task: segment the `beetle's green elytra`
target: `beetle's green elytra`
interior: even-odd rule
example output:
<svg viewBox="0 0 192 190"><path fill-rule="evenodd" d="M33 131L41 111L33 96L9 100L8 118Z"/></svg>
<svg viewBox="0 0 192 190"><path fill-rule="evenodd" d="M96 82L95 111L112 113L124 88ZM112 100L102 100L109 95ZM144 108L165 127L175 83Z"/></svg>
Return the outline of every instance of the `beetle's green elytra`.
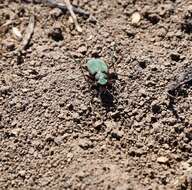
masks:
<svg viewBox="0 0 192 190"><path fill-rule="evenodd" d="M87 62L87 66L88 70L92 76L93 75L94 75L99 72L106 73L108 73L108 69L107 64L102 60L97 58L93 58L91 59Z"/></svg>
<svg viewBox="0 0 192 190"><path fill-rule="evenodd" d="M87 62L87 67L90 74L95 76L95 80L96 79L98 84L102 85L106 85L108 81L107 79L108 77L107 78L108 69L107 65L104 61L100 59L93 58L91 59Z"/></svg>

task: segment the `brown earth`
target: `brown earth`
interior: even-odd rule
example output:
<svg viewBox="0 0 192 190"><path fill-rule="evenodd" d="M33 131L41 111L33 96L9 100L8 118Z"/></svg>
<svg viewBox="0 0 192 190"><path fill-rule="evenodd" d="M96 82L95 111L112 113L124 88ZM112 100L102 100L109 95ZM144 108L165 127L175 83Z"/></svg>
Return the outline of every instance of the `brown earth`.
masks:
<svg viewBox="0 0 192 190"><path fill-rule="evenodd" d="M0 136L0 189L32 189L36 190L41 189L73 189L110 190L171 189L192 190L192 93L190 81L176 90L172 88L169 92L176 97L168 97L167 92L170 88L170 84L176 84L192 77L192 0L84 0L80 1L74 0L73 4L89 11L97 19L77 17L83 30L81 34L76 31L67 14L41 4L20 3L16 1L0 0L0 26L12 19L12 24L1 31L0 36ZM111 51L114 41L117 45L116 54L117 59L116 66L117 72L128 76L118 76L119 80L114 81L113 86L114 105L110 107L102 104L101 100L93 87L91 88L81 75L81 71L75 59L81 59L83 64L86 59L96 55L104 59L107 63L111 63L112 56ZM15 51L20 42L13 37L12 30L13 26L17 27L23 34L28 23L30 15L35 15L35 30L27 50L23 52L22 57L19 61ZM131 15L136 11L140 13L141 19L138 24L132 26Z"/></svg>

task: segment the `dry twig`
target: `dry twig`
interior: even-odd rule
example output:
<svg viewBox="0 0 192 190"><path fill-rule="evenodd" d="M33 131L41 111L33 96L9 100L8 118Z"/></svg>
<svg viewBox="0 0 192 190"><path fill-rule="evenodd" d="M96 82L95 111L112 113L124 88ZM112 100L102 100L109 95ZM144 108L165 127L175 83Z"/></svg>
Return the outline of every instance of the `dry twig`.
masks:
<svg viewBox="0 0 192 190"><path fill-rule="evenodd" d="M19 50L20 51L25 50L28 45L34 31L35 21L35 17L33 16L31 16L29 22L29 23L26 30L24 37L20 45Z"/></svg>
<svg viewBox="0 0 192 190"><path fill-rule="evenodd" d="M44 0L44 3L48 3L46 4L52 7L55 7L61 9L63 11L67 11L68 9L66 5L62 3L59 3L54 0ZM72 6L72 9L75 14L79 14L81 16L89 17L90 15L90 13L85 11L82 9L81 8Z"/></svg>
<svg viewBox="0 0 192 190"><path fill-rule="evenodd" d="M82 32L82 29L79 25L77 21L76 15L74 14L72 6L70 2L70 0L65 0L66 5L70 13L76 28L78 32Z"/></svg>

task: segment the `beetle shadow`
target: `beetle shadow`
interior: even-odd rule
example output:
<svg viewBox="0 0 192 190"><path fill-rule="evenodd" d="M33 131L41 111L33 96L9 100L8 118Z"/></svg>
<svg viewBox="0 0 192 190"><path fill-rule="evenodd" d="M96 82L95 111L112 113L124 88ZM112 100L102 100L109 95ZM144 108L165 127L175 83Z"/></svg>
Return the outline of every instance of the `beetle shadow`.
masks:
<svg viewBox="0 0 192 190"><path fill-rule="evenodd" d="M114 101L114 95L108 90L106 91L101 93L100 96L101 102L103 106L109 109L110 108L115 106Z"/></svg>
<svg viewBox="0 0 192 190"><path fill-rule="evenodd" d="M116 75L114 78L113 76L111 83L110 83L106 86L106 90L105 90L101 92L100 92L99 88L100 89L98 85L96 88L97 92L100 98L102 106L106 108L106 110L111 110L109 109L114 108L116 107L117 99L115 96L116 93L115 82L117 80Z"/></svg>

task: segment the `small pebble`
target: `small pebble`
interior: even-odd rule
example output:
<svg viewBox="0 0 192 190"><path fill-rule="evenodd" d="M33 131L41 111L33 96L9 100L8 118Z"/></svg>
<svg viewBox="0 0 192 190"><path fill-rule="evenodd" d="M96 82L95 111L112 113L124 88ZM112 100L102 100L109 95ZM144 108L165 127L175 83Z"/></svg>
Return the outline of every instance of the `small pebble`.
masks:
<svg viewBox="0 0 192 190"><path fill-rule="evenodd" d="M74 157L73 153L68 153L67 156L67 161L70 162L73 158Z"/></svg>
<svg viewBox="0 0 192 190"><path fill-rule="evenodd" d="M18 174L22 177L25 177L26 171L24 170L21 170L21 172L20 170Z"/></svg>
<svg viewBox="0 0 192 190"><path fill-rule="evenodd" d="M79 113L75 112L73 114L72 112L72 117L74 120L78 120L79 118Z"/></svg>
<svg viewBox="0 0 192 190"><path fill-rule="evenodd" d="M131 23L134 25L138 24L141 18L141 17L140 13L136 12L132 14L131 19Z"/></svg>
<svg viewBox="0 0 192 190"><path fill-rule="evenodd" d="M34 155L35 150L32 146L31 149L30 147L28 153L32 155L33 153Z"/></svg>
<svg viewBox="0 0 192 190"><path fill-rule="evenodd" d="M62 136L59 136L54 138L54 142L58 145L62 144L63 138Z"/></svg>
<svg viewBox="0 0 192 190"><path fill-rule="evenodd" d="M147 93L145 89L144 88L140 88L139 90L139 94L145 97L147 96Z"/></svg>
<svg viewBox="0 0 192 190"><path fill-rule="evenodd" d="M83 45L79 47L77 51L78 53L85 54L87 51L87 47L84 45Z"/></svg>
<svg viewBox="0 0 192 190"><path fill-rule="evenodd" d="M47 134L45 138L46 141L50 141L49 142L54 140L54 138L51 134Z"/></svg>
<svg viewBox="0 0 192 190"><path fill-rule="evenodd" d="M61 13L63 13L61 9L57 8L55 8L50 11L50 15L55 18L57 18L63 14Z"/></svg>
<svg viewBox="0 0 192 190"><path fill-rule="evenodd" d="M81 103L80 108L82 111L86 111L88 109L87 106L86 107L83 103L82 105Z"/></svg>
<svg viewBox="0 0 192 190"><path fill-rule="evenodd" d="M23 40L21 39L23 38L21 33L18 28L14 27L13 26L12 31L14 38L18 40L19 41Z"/></svg>
<svg viewBox="0 0 192 190"><path fill-rule="evenodd" d="M82 149L87 150L88 148L92 148L93 146L92 142L88 140L84 139L80 139L78 144Z"/></svg>
<svg viewBox="0 0 192 190"><path fill-rule="evenodd" d="M161 164L165 164L168 163L169 159L169 158L162 156L157 158L157 162Z"/></svg>
<svg viewBox="0 0 192 190"><path fill-rule="evenodd" d="M104 124L105 124L107 128L112 128L116 126L115 122L111 121L105 121Z"/></svg>

